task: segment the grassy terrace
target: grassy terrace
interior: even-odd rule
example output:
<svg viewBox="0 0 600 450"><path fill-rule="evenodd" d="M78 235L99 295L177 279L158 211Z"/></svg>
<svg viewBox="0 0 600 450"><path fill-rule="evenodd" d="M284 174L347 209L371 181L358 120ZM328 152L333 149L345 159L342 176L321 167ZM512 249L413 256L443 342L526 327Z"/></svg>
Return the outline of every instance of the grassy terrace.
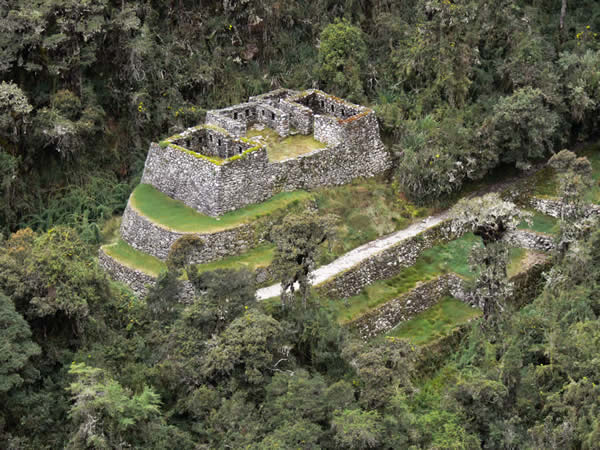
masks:
<svg viewBox="0 0 600 450"><path fill-rule="evenodd" d="M147 274L155 277L167 269L166 264L156 257L146 254L135 249L124 241L120 239L114 243L106 245L102 247L105 252L119 262L130 268L137 269ZM251 270L269 266L273 257L274 249L274 245L262 245L243 254L229 257L223 259L218 261L197 265L199 272L210 271L218 269L240 269L245 268Z"/></svg>
<svg viewBox="0 0 600 450"><path fill-rule="evenodd" d="M324 304L332 310L341 323L348 323L383 304L413 289L418 282L428 281L448 272L453 272L471 280L475 274L469 269L468 258L471 248L475 245L480 245L481 240L472 234L468 234L447 244L441 244L424 251L417 260L414 265L403 269L399 274L390 279L378 281L368 286L359 294L344 301L336 300L323 300ZM509 277L520 271L522 262L526 257L528 253L525 249L510 249Z"/></svg>
<svg viewBox="0 0 600 450"><path fill-rule="evenodd" d="M520 229L525 229L535 231L540 233L553 234L557 233L559 229L558 219L552 217L541 213L536 211L531 211L533 215L531 218L532 223L530 225L523 221L518 227Z"/></svg>
<svg viewBox="0 0 600 450"><path fill-rule="evenodd" d="M149 275L156 277L163 271L166 270L166 266L164 262L153 256L146 254L135 249L122 240L120 239L114 243L106 245L102 247L106 254L128 267L139 270Z"/></svg>
<svg viewBox="0 0 600 450"><path fill-rule="evenodd" d="M320 142L314 139L312 135L295 135L282 138L272 129L266 127L261 130L252 128L247 131L246 137L254 141L266 145L269 160L273 162L280 161L314 151L314 150L327 147L326 144Z"/></svg>
<svg viewBox="0 0 600 450"><path fill-rule="evenodd" d="M302 191L287 192L278 194L259 204L250 205L217 218L202 214L187 206L183 202L170 198L150 185L140 184L134 190L131 197L131 204L143 215L154 222L175 231L182 232L210 233L233 228L256 219L270 214L279 209L284 208L294 202L304 200L311 196L308 192Z"/></svg>
<svg viewBox="0 0 600 450"><path fill-rule="evenodd" d="M410 320L403 322L390 331L387 335L407 339L412 343L418 345L424 345L449 334L456 327L482 315L482 312L478 308L473 308L457 299L450 297L446 297L434 306L423 312L418 314Z"/></svg>
<svg viewBox="0 0 600 450"><path fill-rule="evenodd" d="M275 249L274 245L268 245L260 246L240 255L233 256L209 263L198 265L198 269L200 272L209 271L220 269L246 269L253 270L266 267L270 265L272 261Z"/></svg>

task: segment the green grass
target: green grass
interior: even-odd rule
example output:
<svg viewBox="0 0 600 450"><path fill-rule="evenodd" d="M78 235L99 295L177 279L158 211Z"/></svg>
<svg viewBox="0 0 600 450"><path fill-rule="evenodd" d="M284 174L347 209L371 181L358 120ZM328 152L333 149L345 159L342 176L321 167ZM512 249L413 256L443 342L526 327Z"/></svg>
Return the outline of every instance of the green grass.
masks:
<svg viewBox="0 0 600 450"><path fill-rule="evenodd" d="M456 273L468 280L474 278L476 274L471 271L468 263L470 251L474 245L481 245L481 239L471 234L467 234L456 240L445 244L441 244L426 250L421 254L413 266L405 268L395 277L385 280L378 281L364 288L361 293L344 301L336 300L327 300L323 302L333 311L341 324L350 322L381 305L398 297L414 288L417 283L433 279L443 274L451 272ZM523 260L527 256L527 251L515 248L510 250L509 270L511 275L519 271Z"/></svg>
<svg viewBox="0 0 600 450"><path fill-rule="evenodd" d="M404 269L395 277L385 280L378 281L368 286L359 294L344 301L336 300L328 300L327 304L342 323L350 322L380 305L400 296L415 287L417 282L430 280L445 273L452 272L457 273L467 278L471 278L475 275L470 270L468 264L468 256L472 247L482 241L471 233L460 238L446 244L439 245L424 251L413 265Z"/></svg>
<svg viewBox="0 0 600 450"><path fill-rule="evenodd" d="M467 322L472 319L479 317L482 313L479 309L473 308L457 299L450 297L446 297L432 307L409 320L401 323L386 335L396 337L407 339L412 343L416 345L424 345L447 335L458 326Z"/></svg>
<svg viewBox="0 0 600 450"><path fill-rule="evenodd" d="M132 247L120 238L117 242L102 247L107 254L128 267L138 269L149 275L156 276L167 269L166 264L157 258L139 251ZM239 255L228 257L218 261L197 265L199 272L210 271L218 269L233 269L238 270L244 268L251 270L269 266L272 261L275 247L272 245L263 245Z"/></svg>
<svg viewBox="0 0 600 450"><path fill-rule="evenodd" d="M594 182L593 187L585 194L585 200L591 203L600 204L600 142L587 146L577 153L578 155L587 157L592 166L592 175ZM536 173L533 177L533 194L542 197L557 197L559 194L559 183L557 175L552 168L546 167Z"/></svg>
<svg viewBox="0 0 600 450"><path fill-rule="evenodd" d="M348 185L320 189L315 192L315 199L320 212L324 214L331 214L339 218L335 230L335 236L327 243L327 247L318 261L318 265L327 264L337 257L365 243L382 236L407 227L419 218L430 215L433 211L427 208L417 208L398 193L394 186L385 182L382 178L359 179Z"/></svg>
<svg viewBox="0 0 600 450"><path fill-rule="evenodd" d="M541 213L536 211L530 211L533 215L531 218L532 224L530 225L525 221L518 225L518 229L531 230L537 232L549 234L556 234L559 230L558 219L552 217Z"/></svg>
<svg viewBox="0 0 600 450"><path fill-rule="evenodd" d="M299 134L282 138L271 128L266 127L262 130L258 130L254 128L249 129L246 135L247 138L266 145L269 160L273 162L280 161L314 151L314 150L327 147L325 144L314 139L312 135L303 135ZM259 135L262 139L256 139Z"/></svg>
<svg viewBox="0 0 600 450"><path fill-rule="evenodd" d="M592 166L592 176L594 181L594 185L586 195L585 199L589 202L597 204L600 204L600 142L593 145L587 146L582 152L582 156L586 156L590 162Z"/></svg>
<svg viewBox="0 0 600 450"><path fill-rule="evenodd" d="M120 239L116 242L102 247L107 254L119 262L128 267L139 270L149 275L156 277L163 271L167 269L165 263L157 258L139 251L130 246L123 240Z"/></svg>
<svg viewBox="0 0 600 450"><path fill-rule="evenodd" d="M245 268L252 271L258 268L263 268L269 266L272 262L275 250L275 246L270 244L260 246L240 255L233 256L209 263L197 265L199 272L211 271L219 269L233 269L237 270Z"/></svg>
<svg viewBox="0 0 600 450"><path fill-rule="evenodd" d="M297 201L301 201L310 198L311 194L304 191L299 191L280 193L261 203L250 205L217 218L212 217L202 214L187 206L182 202L169 197L150 185L140 184L134 190L131 197L131 203L136 210L152 221L175 231L182 232L210 233L233 228L284 208Z"/></svg>

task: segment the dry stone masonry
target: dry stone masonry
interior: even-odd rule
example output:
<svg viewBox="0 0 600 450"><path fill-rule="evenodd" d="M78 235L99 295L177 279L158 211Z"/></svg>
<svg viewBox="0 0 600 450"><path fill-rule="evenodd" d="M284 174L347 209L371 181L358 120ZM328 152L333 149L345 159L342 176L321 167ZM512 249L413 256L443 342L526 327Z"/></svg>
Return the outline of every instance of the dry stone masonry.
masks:
<svg viewBox="0 0 600 450"><path fill-rule="evenodd" d="M189 129L158 144L151 144L141 183L151 184L162 192L205 214L215 217L250 204L262 202L279 192L313 188L328 185L343 185L358 177L371 177L390 168L390 159L380 138L377 120L373 111L362 106L349 103L318 90L298 92L280 90L260 96L251 98L249 102L207 113L206 124ZM270 127L283 137L293 134L313 135L316 140L324 143L327 147L296 157L281 161L269 161L268 149L245 137L247 129L257 123Z"/></svg>
<svg viewBox="0 0 600 450"><path fill-rule="evenodd" d="M346 184L358 177L374 176L388 169L391 161L380 138L377 120L372 110L343 100L314 89L301 92L284 89L280 89L252 97L247 102L217 110L208 111L204 124L190 128L159 143L151 143L141 182L153 186L163 193L206 215L216 217L251 204L263 202L279 192ZM205 263L244 252L265 241L265 229L254 224L246 224L223 231L211 233L182 233L151 221L134 208L130 201L122 217L121 238L134 248L165 261L174 243L185 234L193 234L203 241L201 249L193 254L189 263ZM326 146L299 156L278 161L269 161L269 148L246 137L248 129L257 123L272 129L282 138L295 134L310 135ZM113 277L130 285L137 293L144 293L146 284L154 282L147 275L123 265L101 251L100 263ZM271 275L263 270L257 277L267 280Z"/></svg>

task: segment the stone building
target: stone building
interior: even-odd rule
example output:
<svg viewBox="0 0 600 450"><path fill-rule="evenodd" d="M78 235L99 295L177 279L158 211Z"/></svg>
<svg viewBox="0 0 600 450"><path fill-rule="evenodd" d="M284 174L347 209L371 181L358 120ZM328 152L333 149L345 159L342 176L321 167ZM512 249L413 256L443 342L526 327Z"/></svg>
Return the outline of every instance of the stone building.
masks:
<svg viewBox="0 0 600 450"><path fill-rule="evenodd" d="M248 102L222 109L207 112L205 124L187 130L160 143L151 144L141 182L153 186L167 195L207 215L218 216L249 204L262 202L278 192L345 184L358 177L370 177L382 172L390 166L389 157L380 138L377 120L372 110L359 105L352 104L318 90L298 92L282 89L251 98ZM281 160L275 160L271 157L274 150L267 144L247 136L250 129L257 124L272 130L281 138L293 140L293 136L312 136L315 142L322 144L320 148Z"/></svg>

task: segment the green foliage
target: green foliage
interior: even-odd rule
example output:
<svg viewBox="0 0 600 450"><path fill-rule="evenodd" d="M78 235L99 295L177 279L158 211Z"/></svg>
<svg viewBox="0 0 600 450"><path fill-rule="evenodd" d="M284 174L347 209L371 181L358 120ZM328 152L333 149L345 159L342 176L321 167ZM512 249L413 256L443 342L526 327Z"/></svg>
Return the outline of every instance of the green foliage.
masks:
<svg viewBox="0 0 600 450"><path fill-rule="evenodd" d="M97 267L89 264L89 248L85 246L74 230L64 227L58 227L38 236L27 229L14 234L3 245L3 254L1 258L0 289L11 293L11 297L17 306L17 310L22 311L28 319L39 319L53 328L58 326L62 319L64 325L70 324L75 335L82 335L90 314L90 309L99 304L101 298L107 294L108 284L104 275Z"/></svg>
<svg viewBox="0 0 600 450"><path fill-rule="evenodd" d="M320 35L320 42L318 58L320 79L325 87L338 95L357 101L361 100L364 95L363 79L367 62L367 46L361 29L345 20L337 20L324 28Z"/></svg>
<svg viewBox="0 0 600 450"><path fill-rule="evenodd" d="M403 135L399 143L394 146L397 161L395 174L404 193L417 203L429 203L441 200L458 191L466 181L480 179L497 161L497 157L489 151L479 149L475 146L473 133L460 118L449 118L440 123L429 115L421 119L406 122Z"/></svg>
<svg viewBox="0 0 600 450"><path fill-rule="evenodd" d="M200 273L193 277L189 277L189 273L199 273L193 270L188 271L188 276L200 296L194 303L192 307L183 313L183 318L193 326L203 330L207 337L221 331L231 322L254 305L256 301L254 275L246 270L219 269L212 271Z"/></svg>
<svg viewBox="0 0 600 450"><path fill-rule="evenodd" d="M346 410L335 415L332 422L332 426L335 432L335 440L338 445L344 448L361 449L378 447L381 442L382 427L380 415L375 411L362 411L357 409L355 410Z"/></svg>
<svg viewBox="0 0 600 450"><path fill-rule="evenodd" d="M186 234L181 237L174 242L169 250L166 262L167 267L169 270L176 271L183 269L189 262L189 260L195 253L200 251L204 244L203 240L196 235Z"/></svg>
<svg viewBox="0 0 600 450"><path fill-rule="evenodd" d="M138 445L151 440L146 431L148 423L160 416L160 397L150 388L146 386L140 394L133 394L122 386L102 369L88 366L84 363L77 363L73 362L69 370L70 374L76 377L76 381L71 384L68 389L73 399L73 405L70 410L69 415L74 424L77 427L70 440L68 448L114 448L134 439Z"/></svg>
<svg viewBox="0 0 600 450"><path fill-rule="evenodd" d="M333 217L322 217L312 211L301 215L289 215L284 218L281 224L273 227L271 231L271 238L277 246L273 263L273 267L277 278L281 280L282 288L281 300L285 306L287 296L293 297L297 284L303 299L303 304L306 304L308 292L310 286L309 277L315 267L320 247L330 236L333 221Z"/></svg>
<svg viewBox="0 0 600 450"><path fill-rule="evenodd" d="M277 86L302 89L318 83L337 94L375 105L386 142L397 149L396 184L357 184L328 197L316 194L320 213L332 210L343 219L335 227L340 236L318 261L324 262L354 246L400 228L422 213L392 190L400 191L421 202L440 202L503 161L523 167L539 157L594 135L598 124L599 4L592 0L567 3L563 28L559 27L561 2L407 0L402 2L314 1L171 2L43 0L0 0L0 174L0 230L0 289L10 298L1 315L10 323L4 329L11 345L7 363L10 388L0 398L0 441L8 448L114 447L155 448L322 448L378 446L396 448L594 448L598 441L598 327L599 237L593 228L572 241L558 265L549 273L544 293L521 310L502 315L494 331L474 325L464 342L456 340L457 355L441 348L438 363L447 365L431 377L413 367L414 354L406 342L384 340L376 346L348 343L346 333L324 312L312 307L273 309L276 318L249 305L250 288L234 273L203 282L211 285L192 306L177 303L176 273L167 274L149 301L135 300L108 282L94 261L103 223L122 211L132 186L137 185L148 143L201 122L204 110L238 102ZM468 272L464 248L449 248L428 257L430 265L460 257L459 267ZM75 392L67 390L71 360L76 362ZM197 222L183 215L175 228ZM247 211L239 224L256 217ZM379 284L372 293L386 297ZM272 219L286 214L282 206ZM20 230L28 225L40 234ZM595 154L588 155L595 171Z"/></svg>
<svg viewBox="0 0 600 450"><path fill-rule="evenodd" d="M494 107L493 113L488 122L483 125L483 132L486 137L486 144L503 162L514 163L519 167L527 167L531 160L542 158L551 152L554 147L554 143L560 139L558 135L560 120L559 115L548 107L542 91L538 89L529 87L516 90L511 96L500 98Z"/></svg>
<svg viewBox="0 0 600 450"><path fill-rule="evenodd" d="M207 351L201 371L202 375L215 382L231 377L239 386L263 386L272 374L274 369L279 367L278 361L285 363L286 359L283 346L283 332L281 324L271 317L257 311L249 310L232 322L217 338L214 343Z"/></svg>
<svg viewBox="0 0 600 450"><path fill-rule="evenodd" d="M29 364L29 359L40 354L40 348L31 339L31 332L28 324L19 313L15 310L14 305L10 299L0 292L0 342L2 342L0 349L2 355L2 365L0 368L0 395L14 388L20 386L24 381L23 372Z"/></svg>

